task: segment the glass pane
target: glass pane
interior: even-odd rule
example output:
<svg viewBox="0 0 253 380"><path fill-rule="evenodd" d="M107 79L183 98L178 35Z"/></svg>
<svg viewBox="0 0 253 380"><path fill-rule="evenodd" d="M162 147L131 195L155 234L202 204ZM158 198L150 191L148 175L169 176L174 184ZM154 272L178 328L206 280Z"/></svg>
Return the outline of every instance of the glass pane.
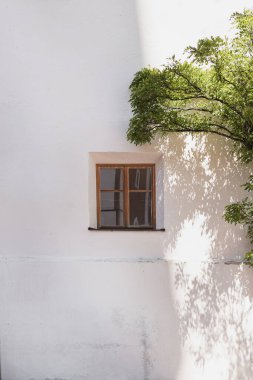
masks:
<svg viewBox="0 0 253 380"><path fill-rule="evenodd" d="M152 169L150 168L130 168L129 171L129 189L132 190L151 190L152 176Z"/></svg>
<svg viewBox="0 0 253 380"><path fill-rule="evenodd" d="M130 216L130 225L133 226L140 226L145 227L150 226L152 225L151 218L151 192L133 192L129 193L129 198L130 206L129 204Z"/></svg>
<svg viewBox="0 0 253 380"><path fill-rule="evenodd" d="M101 192L101 225L104 226L121 226L121 228L124 224L123 198L123 192Z"/></svg>
<svg viewBox="0 0 253 380"><path fill-rule="evenodd" d="M119 168L100 168L100 189L103 190L122 190L123 188L123 170Z"/></svg>

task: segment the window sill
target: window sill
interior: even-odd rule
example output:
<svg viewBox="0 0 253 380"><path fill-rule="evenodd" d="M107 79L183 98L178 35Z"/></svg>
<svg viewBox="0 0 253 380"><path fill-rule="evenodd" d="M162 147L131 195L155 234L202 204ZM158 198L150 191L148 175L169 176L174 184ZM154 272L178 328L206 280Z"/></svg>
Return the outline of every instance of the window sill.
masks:
<svg viewBox="0 0 253 380"><path fill-rule="evenodd" d="M158 229L150 228L120 228L110 227L96 228L88 227L88 230L91 231L132 231L136 232L140 231L159 232L165 232L165 228Z"/></svg>

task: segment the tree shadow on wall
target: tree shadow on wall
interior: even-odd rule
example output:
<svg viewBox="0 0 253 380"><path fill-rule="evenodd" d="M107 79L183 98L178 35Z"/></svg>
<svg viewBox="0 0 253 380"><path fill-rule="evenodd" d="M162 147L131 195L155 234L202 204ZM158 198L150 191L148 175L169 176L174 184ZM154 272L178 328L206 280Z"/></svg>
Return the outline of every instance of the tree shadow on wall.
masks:
<svg viewBox="0 0 253 380"><path fill-rule="evenodd" d="M175 289L176 307L182 344L191 355L196 365L206 371L212 360L218 363L216 375L220 375L222 379L249 379L253 377L252 366L252 353L253 339L250 321L253 317L253 278L251 269L241 265L228 266L223 263L224 260L241 258L249 248L249 244L245 236L245 230L227 224L222 217L225 205L241 199L246 196L240 185L246 181L250 173L250 168L240 165L231 154L231 145L216 136L198 136L193 138L188 135L169 135L169 138L156 140L155 146L164 155L164 189L166 234L164 240L164 257L176 263L172 266Z"/></svg>
<svg viewBox="0 0 253 380"><path fill-rule="evenodd" d="M179 321L181 342L190 353L196 365L207 371L212 362L216 366L215 373L219 378L232 380L245 379L252 379L253 374L252 365L252 350L253 342L252 329L253 307L253 286L252 269L241 266L226 266L222 264L203 263L199 264L176 263L175 268L175 283L176 291L181 293L182 298L177 303L177 310Z"/></svg>
<svg viewBox="0 0 253 380"><path fill-rule="evenodd" d="M204 253L200 243L205 239L208 243L205 247L205 258L222 259L240 256L250 248L248 240L244 238L245 232L240 227L227 224L223 219L224 207L231 202L239 200L246 196L241 186L247 179L251 169L238 163L231 153L231 146L224 139L214 136L201 135L192 137L188 135L181 135L172 134L169 138L156 141L156 149L162 153L164 158L164 187L166 238L164 240L164 254L170 259L174 257L178 258L180 240L185 239L186 245L189 250L189 259L193 258L193 251L198 254L198 258L204 259ZM191 232L188 242L184 235L187 228ZM182 255L188 258L186 250Z"/></svg>

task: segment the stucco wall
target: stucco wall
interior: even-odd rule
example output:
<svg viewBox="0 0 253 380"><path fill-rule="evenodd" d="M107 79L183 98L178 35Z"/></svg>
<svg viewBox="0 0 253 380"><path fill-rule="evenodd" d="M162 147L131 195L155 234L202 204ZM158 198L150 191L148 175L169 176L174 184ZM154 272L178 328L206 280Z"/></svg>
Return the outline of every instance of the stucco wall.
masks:
<svg viewBox="0 0 253 380"><path fill-rule="evenodd" d="M226 224L222 218L224 205L245 195L239 185L247 178L249 168L243 168L233 159L224 140L200 136L198 142L187 136L172 136L141 149L126 142L125 134L130 116L128 87L134 73L143 65L164 63L165 56L181 51L187 45L210 31L214 34L226 31L226 18L234 11L251 5L249 1L207 1L205 7L199 1L187 2L116 0L99 1L67 0L2 0L0 4L1 85L0 94L1 213L0 218L0 302L1 380L84 380L146 380L251 379L253 375L252 321L253 317L252 271L248 267L224 264L229 260L238 260L249 247L244 230ZM94 180L91 161L93 153L128 154L162 157L164 171L158 185L163 191L165 232L92 232L87 229L94 220L92 191ZM180 31L175 32L180 21Z"/></svg>

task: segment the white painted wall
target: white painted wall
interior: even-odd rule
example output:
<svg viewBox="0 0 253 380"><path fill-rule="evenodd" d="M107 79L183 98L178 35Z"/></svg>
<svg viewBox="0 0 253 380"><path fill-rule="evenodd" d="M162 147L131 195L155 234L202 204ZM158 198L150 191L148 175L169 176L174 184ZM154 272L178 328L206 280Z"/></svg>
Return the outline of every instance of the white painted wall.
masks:
<svg viewBox="0 0 253 380"><path fill-rule="evenodd" d="M126 142L125 134L130 116L128 86L135 72L146 64L159 65L173 52L181 53L184 47L207 34L221 34L227 30L227 18L232 12L251 5L250 1L184 0L175 2L162 0L92 0L1 0L0 5L0 44L1 48L0 93L1 214L0 219L0 298L1 302L0 327L2 380L126 380L251 379L253 375L252 321L253 317L252 270L238 265L228 266L223 261L240 258L249 246L242 229L224 224L222 217L224 205L243 196L241 185L249 173L232 159L223 140L200 138L199 144L187 137L174 136L146 147L138 148ZM94 199L92 195L92 163L94 152L145 154L149 157L164 157L164 214L165 232L92 232L87 229L94 220Z"/></svg>

